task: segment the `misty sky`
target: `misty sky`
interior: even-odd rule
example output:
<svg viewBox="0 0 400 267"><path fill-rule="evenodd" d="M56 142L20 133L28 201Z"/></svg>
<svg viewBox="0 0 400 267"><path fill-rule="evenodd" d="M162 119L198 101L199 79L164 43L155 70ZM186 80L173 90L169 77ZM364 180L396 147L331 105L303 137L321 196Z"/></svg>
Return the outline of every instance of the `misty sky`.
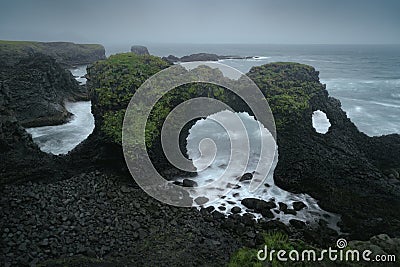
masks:
<svg viewBox="0 0 400 267"><path fill-rule="evenodd" d="M185 0L143 0L119 1L89 0L85 1L71 0L67 1L47 0L0 0L0 39L11 40L70 41L85 43L117 44L130 43L150 44L155 43L267 43L290 44L346 44L379 43L400 44L400 1L394 0L330 0L307 0L301 1L277 0L273 1L263 0L246 1L226 0L201 0L197 1Z"/></svg>

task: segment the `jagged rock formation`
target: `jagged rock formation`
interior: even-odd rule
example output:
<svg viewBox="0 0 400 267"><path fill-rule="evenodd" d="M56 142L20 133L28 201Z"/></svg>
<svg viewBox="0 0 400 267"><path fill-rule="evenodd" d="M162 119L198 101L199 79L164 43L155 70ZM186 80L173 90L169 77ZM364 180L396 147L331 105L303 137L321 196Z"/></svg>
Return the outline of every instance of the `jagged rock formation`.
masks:
<svg viewBox="0 0 400 267"><path fill-rule="evenodd" d="M62 166L56 158L52 156L40 151L36 144L34 144L31 137L20 124L14 114L13 111L8 108L10 99L8 93L4 90L0 90L0 160L1 164L0 171L0 185L8 183L13 183L30 180L43 179L53 179L57 178L57 174L63 171L60 167Z"/></svg>
<svg viewBox="0 0 400 267"><path fill-rule="evenodd" d="M307 193L318 199L324 209L343 215L342 230L351 233L354 237L361 238L384 232L399 235L400 181L389 177L385 173L389 168L398 170L400 160L399 135L376 138L371 138L360 132L341 108L339 100L329 97L326 87L319 82L318 72L312 67L295 63L273 63L250 69L248 75L260 88L268 100L275 117L278 134L279 160L275 175L276 184L289 191ZM120 137L124 109L129 101L129 97L134 91L132 86L124 86L124 90L116 90L102 86L111 82L104 78L111 68L103 68L100 62L90 73L94 98L97 126L117 144ZM312 125L312 113L316 110L321 110L326 113L332 125L328 133L324 135L316 132ZM178 103L187 97L178 93L164 107L169 111L171 102ZM223 93L212 94L228 101L243 110L247 110L234 102ZM113 71L121 70L120 74L127 73L123 66L114 65ZM162 154L160 146L153 146L156 155ZM127 55L120 55L118 59L122 62L126 59ZM136 64L136 68L145 68L144 65ZM115 91L122 95L109 94ZM152 132L157 135L156 127ZM120 84L117 77L115 84ZM124 105L120 99L125 99ZM119 107L117 112L113 107ZM377 153L370 153L375 149ZM132 69L133 73L139 71Z"/></svg>
<svg viewBox="0 0 400 267"><path fill-rule="evenodd" d="M136 54L139 55L149 55L149 51L148 51L147 47L138 45L133 45L131 48L131 52Z"/></svg>
<svg viewBox="0 0 400 267"><path fill-rule="evenodd" d="M330 97L324 86L319 82L318 73L312 67L295 63L274 63L252 68L248 75L258 85L268 100L275 116L278 134L279 160L275 175L276 184L289 191L308 193L320 201L320 205L325 209L342 215L342 230L357 238L364 239L382 232L392 235L400 235L399 230L399 186L398 175L400 152L398 148L400 143L400 135L394 135L370 138L359 131L342 110L339 101ZM88 70L88 80L96 123L95 132L67 157L79 167L94 161L105 168L118 166L122 170L124 166L121 145L121 128L125 109L134 92L148 77L170 65L159 58L147 55L139 56L132 53L111 56L108 60L96 63ZM231 98L217 89L202 84L196 94L183 95L183 87L165 102L161 101L155 110L156 114L167 114L172 105L201 93L233 103ZM318 134L312 126L312 112L316 110L321 110L326 113L332 125L326 134ZM160 118L150 123L150 151L160 154L161 148L156 140L159 133L158 127L164 121ZM246 110L239 105L234 104L241 109Z"/></svg>
<svg viewBox="0 0 400 267"><path fill-rule="evenodd" d="M39 126L60 124L66 122L70 115L64 106L64 101L73 101L84 100L88 99L86 86L80 86L69 71L62 68L54 59L49 56L41 54L36 54L23 59L14 65L10 66L4 65L0 67L0 74L1 90L8 92L9 98L7 108L13 111L19 123L25 127L35 127Z"/></svg>
<svg viewBox="0 0 400 267"><path fill-rule="evenodd" d="M251 69L248 75L257 84L267 97L275 116L278 132L279 160L275 175L275 181L280 187L293 192L306 192L320 201L320 205L327 210L342 214L342 230L349 233L358 238L363 238L367 236L384 232L400 236L400 181L386 176L385 173L388 168L400 168L400 135L394 135L371 138L360 132L352 122L347 118L346 114L341 108L340 101L329 96L327 91L323 85L319 83L318 72L311 67L293 63L272 63ZM332 124L327 134L318 134L312 126L312 112L316 110L323 110Z"/></svg>
<svg viewBox="0 0 400 267"><path fill-rule="evenodd" d="M21 59L33 54L40 53L48 55L56 59L56 61L66 67L90 64L98 60L105 59L105 50L103 46L98 44L77 44L69 42L45 42L23 41L0 41L0 61L1 65L12 65L18 63Z"/></svg>

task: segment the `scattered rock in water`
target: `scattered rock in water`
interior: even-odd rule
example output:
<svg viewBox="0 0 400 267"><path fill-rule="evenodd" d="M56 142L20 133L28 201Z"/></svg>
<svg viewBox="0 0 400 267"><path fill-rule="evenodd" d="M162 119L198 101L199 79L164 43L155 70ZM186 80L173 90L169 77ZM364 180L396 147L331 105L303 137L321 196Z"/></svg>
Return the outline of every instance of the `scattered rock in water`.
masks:
<svg viewBox="0 0 400 267"><path fill-rule="evenodd" d="M272 212L268 209L265 209L260 212L263 217L272 219L273 217L274 219L274 216Z"/></svg>
<svg viewBox="0 0 400 267"><path fill-rule="evenodd" d="M299 201L295 201L294 203L293 201L293 208L295 211L299 211L306 207L307 207L303 202Z"/></svg>
<svg viewBox="0 0 400 267"><path fill-rule="evenodd" d="M241 208L237 206L236 206L232 208L231 211L233 214L237 214L241 212Z"/></svg>
<svg viewBox="0 0 400 267"><path fill-rule="evenodd" d="M239 181L241 182L243 181L247 181L252 179L253 178L253 174L249 173L245 173L240 179Z"/></svg>
<svg viewBox="0 0 400 267"><path fill-rule="evenodd" d="M209 201L210 200L206 197L198 197L193 201L199 205L203 205Z"/></svg>
<svg viewBox="0 0 400 267"><path fill-rule="evenodd" d="M174 185L183 186L183 183L179 181L173 181L173 183Z"/></svg>
<svg viewBox="0 0 400 267"><path fill-rule="evenodd" d="M185 187L197 187L197 183L195 181L188 179L183 179L182 185Z"/></svg>
<svg viewBox="0 0 400 267"><path fill-rule="evenodd" d="M269 187L271 186L267 183L265 183L264 186L268 188Z"/></svg>
<svg viewBox="0 0 400 267"><path fill-rule="evenodd" d="M286 214L296 215L298 213L293 209L287 209L283 211L285 215Z"/></svg>
<svg viewBox="0 0 400 267"><path fill-rule="evenodd" d="M222 211L225 211L226 209L227 208L223 206L219 206L218 209Z"/></svg>
<svg viewBox="0 0 400 267"><path fill-rule="evenodd" d="M241 201L242 205L250 209L252 209L259 213L264 210L269 210L276 207L276 204L272 201L267 201L254 198L246 198Z"/></svg>
<svg viewBox="0 0 400 267"><path fill-rule="evenodd" d="M284 202L280 202L278 203L279 207L279 210L282 211L286 211L288 207L287 204L283 203Z"/></svg>

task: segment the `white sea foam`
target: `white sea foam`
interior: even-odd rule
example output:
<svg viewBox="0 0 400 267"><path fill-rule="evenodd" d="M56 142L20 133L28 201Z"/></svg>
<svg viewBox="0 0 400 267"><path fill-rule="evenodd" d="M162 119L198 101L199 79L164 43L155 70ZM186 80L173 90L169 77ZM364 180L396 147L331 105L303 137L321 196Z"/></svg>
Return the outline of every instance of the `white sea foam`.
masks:
<svg viewBox="0 0 400 267"><path fill-rule="evenodd" d="M45 152L57 155L62 154L66 154L81 142L87 138L94 128L94 118L91 112L91 101L82 101L80 102L70 102L65 104L67 110L73 114L72 119L67 123L61 125L27 128L26 131L31 134L34 142L37 143L40 149Z"/></svg>
<svg viewBox="0 0 400 267"><path fill-rule="evenodd" d="M319 110L315 111L314 110L312 117L312 123L314 128L318 133L325 134L327 133L331 125L331 124L327 116L323 111Z"/></svg>
<svg viewBox="0 0 400 267"><path fill-rule="evenodd" d="M307 207L302 210L297 212L297 215L285 214L277 209L272 210L275 218L286 223L291 219L294 218L310 223L317 221L325 215L328 219L330 227L338 229L336 225L340 218L339 216L322 210L318 205L316 200L306 194L294 194L281 189L275 185L273 177L273 171L278 161L277 145L272 168L264 182L256 191L251 193L249 189L250 181L237 181L244 174L243 167L231 162L233 167L227 172L230 161L231 153L237 155L246 154L241 151L230 151L229 146L230 141L228 135L223 134L225 130L213 120L207 118L198 121L190 130L187 147L189 158L195 159L194 164L198 169L203 169L197 176L191 179L195 180L199 186L205 185L217 180L222 174L226 177L231 177L232 184L238 183L239 187L233 187L228 193L223 196L220 195L225 188L219 188L227 184L218 185L206 192L206 195L216 195L221 197L216 201L207 204L215 207L218 211L227 215L231 214L231 209L235 206L242 208L241 215L247 212L251 213L258 219L262 218L261 214L250 211L240 202L246 198L255 198L267 201L273 201L278 205L279 202L286 203L290 209L294 201L302 201ZM240 113L239 115L245 126L250 144L250 156L247 164L244 168L246 173L253 173L253 179L257 179L257 174L262 172L257 168L263 167L265 159L260 158L260 142L268 142L268 140L275 141L269 131L263 127L252 117L245 113ZM213 147L209 149L203 147L201 154L199 150L199 143L206 138L212 139L215 143L217 150L216 155ZM202 196L202 192L194 187L190 194L194 198ZM240 142L243 138L247 138L245 134L239 134L235 136L236 140ZM215 156L214 160L206 169L203 164ZM202 162L200 158L206 159ZM218 113L211 116L218 116Z"/></svg>

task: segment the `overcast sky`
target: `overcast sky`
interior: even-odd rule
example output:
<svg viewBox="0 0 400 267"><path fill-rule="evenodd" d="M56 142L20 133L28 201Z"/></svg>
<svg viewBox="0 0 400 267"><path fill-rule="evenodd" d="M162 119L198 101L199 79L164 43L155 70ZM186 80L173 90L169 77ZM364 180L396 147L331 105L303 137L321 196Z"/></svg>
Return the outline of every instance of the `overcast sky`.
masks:
<svg viewBox="0 0 400 267"><path fill-rule="evenodd" d="M392 43L400 44L400 1L394 0L307 0L301 1L277 0L273 1L265 0L244 1L228 0L224 1L212 0L172 0L127 0L119 1L89 0L85 1L71 0L67 1L47 0L0 0L0 39L52 41L70 41L86 43L118 44L129 43L149 44L154 43L237 43L316 44Z"/></svg>

